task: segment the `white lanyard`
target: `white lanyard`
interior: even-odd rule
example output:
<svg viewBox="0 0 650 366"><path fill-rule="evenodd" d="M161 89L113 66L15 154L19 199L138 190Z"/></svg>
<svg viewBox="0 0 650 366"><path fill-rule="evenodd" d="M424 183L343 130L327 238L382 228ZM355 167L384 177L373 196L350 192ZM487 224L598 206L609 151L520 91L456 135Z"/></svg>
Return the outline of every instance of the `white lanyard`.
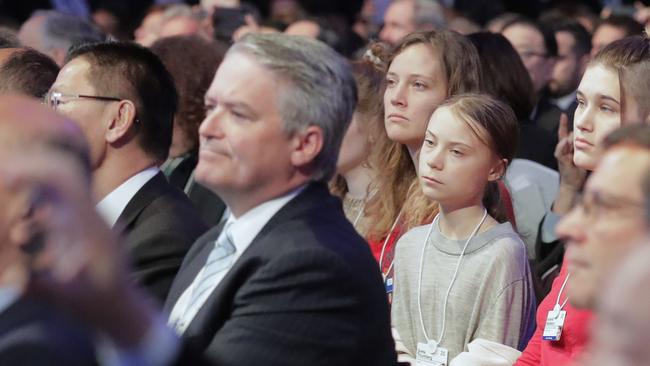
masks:
<svg viewBox="0 0 650 366"><path fill-rule="evenodd" d="M437 342L438 346L444 337L446 326L446 314L448 298L454 283L464 255L470 241L475 236L487 217L487 210L484 208L484 213L482 218L468 238L462 250L451 281L445 296L443 308L441 333ZM437 214L430 226L423 243L419 267L417 302L421 327L425 338L428 344L430 341L423 321L421 302L421 288L425 251L429 237L433 228L437 223L438 216Z"/></svg>
<svg viewBox="0 0 650 366"><path fill-rule="evenodd" d="M567 303L569 298L567 297L561 305L560 304L560 299L562 294L569 279L570 275L570 273L568 273L558 294L555 305L553 310L557 313L564 308L564 307Z"/></svg>
<svg viewBox="0 0 650 366"><path fill-rule="evenodd" d="M384 274L383 269L383 262L385 250L390 239L394 235L394 230L402 215L402 210L400 210L386 238L383 243L382 248L380 255L379 262L380 272L381 270L383 275L384 281L389 274L393 266L394 262L394 256L387 270Z"/></svg>
<svg viewBox="0 0 650 366"><path fill-rule="evenodd" d="M360 209L360 210L353 222L352 223L355 228L359 220L364 212L365 207L366 203L365 199L364 202Z"/></svg>

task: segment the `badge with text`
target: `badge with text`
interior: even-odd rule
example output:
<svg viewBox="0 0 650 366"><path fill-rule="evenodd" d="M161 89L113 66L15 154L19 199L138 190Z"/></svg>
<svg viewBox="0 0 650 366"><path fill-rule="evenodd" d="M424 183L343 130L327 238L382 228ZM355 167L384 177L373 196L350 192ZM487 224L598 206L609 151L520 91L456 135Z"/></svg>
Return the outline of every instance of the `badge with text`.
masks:
<svg viewBox="0 0 650 366"><path fill-rule="evenodd" d="M385 280L385 286L386 292L387 294L391 294L393 291L394 286L393 283L393 277L387 277Z"/></svg>
<svg viewBox="0 0 650 366"><path fill-rule="evenodd" d="M542 340L558 341L560 340L566 316L566 311L560 309L560 307L556 305L554 309L548 312L547 318L544 329Z"/></svg>
<svg viewBox="0 0 650 366"><path fill-rule="evenodd" d="M448 359L448 350L445 348L437 345L436 341L430 341L427 343L418 343L417 349L416 360L416 366L446 366Z"/></svg>

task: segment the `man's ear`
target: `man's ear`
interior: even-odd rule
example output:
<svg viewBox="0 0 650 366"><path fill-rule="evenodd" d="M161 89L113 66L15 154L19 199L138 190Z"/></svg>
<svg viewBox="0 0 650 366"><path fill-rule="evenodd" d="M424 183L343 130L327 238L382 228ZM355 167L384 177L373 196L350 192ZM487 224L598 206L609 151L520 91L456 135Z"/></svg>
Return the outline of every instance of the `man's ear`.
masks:
<svg viewBox="0 0 650 366"><path fill-rule="evenodd" d="M491 181L496 181L503 177L505 174L507 167L508 163L508 159L499 159L490 171L488 177L488 181L493 182Z"/></svg>
<svg viewBox="0 0 650 366"><path fill-rule="evenodd" d="M114 143L126 136L136 122L136 109L134 103L129 100L121 100L111 109L112 113L110 117L111 119L106 132L106 140L110 143Z"/></svg>
<svg viewBox="0 0 650 366"><path fill-rule="evenodd" d="M292 136L291 149L291 164L297 167L303 167L311 163L322 150L324 142L323 132L321 128L313 125L301 131L297 132Z"/></svg>

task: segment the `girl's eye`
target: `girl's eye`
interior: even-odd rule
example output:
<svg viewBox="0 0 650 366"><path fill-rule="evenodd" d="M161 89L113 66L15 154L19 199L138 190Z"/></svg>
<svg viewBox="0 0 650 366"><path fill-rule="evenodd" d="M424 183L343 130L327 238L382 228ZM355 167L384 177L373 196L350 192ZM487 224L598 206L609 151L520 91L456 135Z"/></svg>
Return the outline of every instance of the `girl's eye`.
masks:
<svg viewBox="0 0 650 366"><path fill-rule="evenodd" d="M577 99L577 103L578 107L584 107L585 103L582 99Z"/></svg>
<svg viewBox="0 0 650 366"><path fill-rule="evenodd" d="M606 105L603 105L600 107L601 111L609 113L614 112L614 109Z"/></svg>
<svg viewBox="0 0 650 366"><path fill-rule="evenodd" d="M397 81L391 78L387 78L389 79L386 79L386 83L388 87L396 85Z"/></svg>
<svg viewBox="0 0 650 366"><path fill-rule="evenodd" d="M419 81L415 81L413 84L414 87L418 89L422 89L426 88L426 85L423 83Z"/></svg>
<svg viewBox="0 0 650 366"><path fill-rule="evenodd" d="M452 155L459 157L465 155L459 150L454 149L452 150L451 151Z"/></svg>
<svg viewBox="0 0 650 366"><path fill-rule="evenodd" d="M429 139L426 139L425 137L424 144L427 146L433 146L434 143L433 140Z"/></svg>
<svg viewBox="0 0 650 366"><path fill-rule="evenodd" d="M245 115L237 111L233 110L232 112L231 110L231 114L235 117L239 119L245 119L246 117Z"/></svg>

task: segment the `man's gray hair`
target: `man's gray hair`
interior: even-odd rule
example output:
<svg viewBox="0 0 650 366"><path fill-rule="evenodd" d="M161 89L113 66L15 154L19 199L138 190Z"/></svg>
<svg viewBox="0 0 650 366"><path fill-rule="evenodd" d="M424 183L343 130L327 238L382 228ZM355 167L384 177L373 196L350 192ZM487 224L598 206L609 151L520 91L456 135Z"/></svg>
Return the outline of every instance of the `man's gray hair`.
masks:
<svg viewBox="0 0 650 366"><path fill-rule="evenodd" d="M439 30L445 29L447 25L443 6L437 0L413 0L414 4L414 23L417 30L427 30L432 28Z"/></svg>
<svg viewBox="0 0 650 366"><path fill-rule="evenodd" d="M188 18L192 19L198 22L205 20L207 18L207 14L205 11L197 10L193 9L190 5L184 4L173 4L168 8L164 10L163 15L163 21L168 21L179 17Z"/></svg>
<svg viewBox="0 0 650 366"><path fill-rule="evenodd" d="M314 160L314 172L310 180L317 181L328 181L334 175L339 151L343 137L351 120L357 101L357 90L350 64L341 56L322 42L302 37L279 34L250 34L232 46L225 57L232 53L244 53L253 56L255 61L267 69L282 81L286 83L277 94L279 108L284 130L288 134L301 131L310 126L318 126L323 132L323 148Z"/></svg>
<svg viewBox="0 0 650 366"><path fill-rule="evenodd" d="M106 40L106 35L98 28L87 20L71 15L61 13L54 11L36 11L33 16L44 16L44 20L42 28L42 36L44 49L62 49L67 51L71 48L87 43L101 42Z"/></svg>

